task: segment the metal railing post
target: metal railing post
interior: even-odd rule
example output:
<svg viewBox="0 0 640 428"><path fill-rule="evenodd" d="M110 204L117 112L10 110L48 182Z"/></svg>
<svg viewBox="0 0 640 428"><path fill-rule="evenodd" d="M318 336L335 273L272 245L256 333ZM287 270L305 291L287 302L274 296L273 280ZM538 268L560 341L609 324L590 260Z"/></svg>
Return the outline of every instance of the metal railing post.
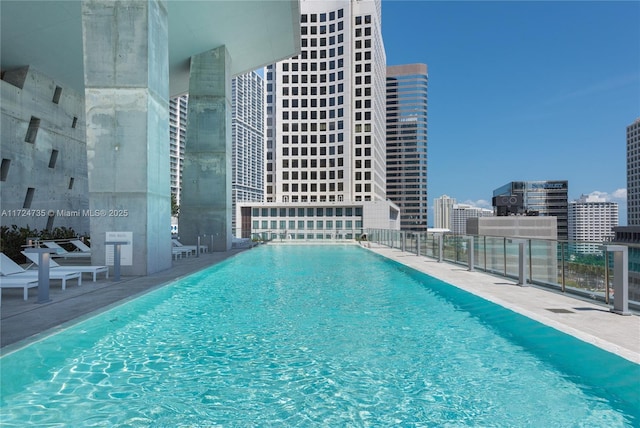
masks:
<svg viewBox="0 0 640 428"><path fill-rule="evenodd" d="M532 249L532 240L528 238L527 242L528 248L528 266L529 270L528 275L530 282L533 282L533 270Z"/></svg>
<svg viewBox="0 0 640 428"><path fill-rule="evenodd" d="M604 250L614 253L614 297L613 301L614 305L611 312L621 315L632 315L628 308L628 247L621 245L606 245Z"/></svg>
<svg viewBox="0 0 640 428"><path fill-rule="evenodd" d="M421 240L420 238L421 234L419 232L417 235L417 252L416 250L417 256L420 256L421 254L421 250L420 248L421 244Z"/></svg>
<svg viewBox="0 0 640 428"><path fill-rule="evenodd" d="M518 247L519 251L518 258L519 276L518 285L523 286L527 286L527 280L526 276L527 272L526 265L526 261L527 259L525 255L525 250L526 242L527 241L523 242L522 241L518 243Z"/></svg>
<svg viewBox="0 0 640 428"><path fill-rule="evenodd" d="M438 234L438 262L442 262L443 261L444 247L443 249L444 243L443 234Z"/></svg>
<svg viewBox="0 0 640 428"><path fill-rule="evenodd" d="M564 242L560 242L561 248L561 289L563 293L565 292L565 288L566 284L565 279L565 269L566 265L565 244Z"/></svg>
<svg viewBox="0 0 640 428"><path fill-rule="evenodd" d="M605 289L605 303L608 304L610 303L609 300L610 289L609 284L609 252L604 249L605 269L604 273Z"/></svg>
<svg viewBox="0 0 640 428"><path fill-rule="evenodd" d="M468 259L468 270L470 271L474 271L474 238L473 236L469 236L467 245L468 245L467 253Z"/></svg>
<svg viewBox="0 0 640 428"><path fill-rule="evenodd" d="M484 262L484 270L486 273L487 269L487 246L486 242L487 238L485 235L483 238L483 248L484 258L483 256Z"/></svg>
<svg viewBox="0 0 640 428"><path fill-rule="evenodd" d="M507 278L507 238L503 238L503 276Z"/></svg>

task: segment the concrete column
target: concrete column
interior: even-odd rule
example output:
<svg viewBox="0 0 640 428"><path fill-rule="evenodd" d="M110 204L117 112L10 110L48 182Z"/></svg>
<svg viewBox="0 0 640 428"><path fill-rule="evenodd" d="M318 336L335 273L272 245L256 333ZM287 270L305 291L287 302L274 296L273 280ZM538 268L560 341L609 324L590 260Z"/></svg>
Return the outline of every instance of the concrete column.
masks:
<svg viewBox="0 0 640 428"><path fill-rule="evenodd" d="M91 217L90 226L93 264L105 265L105 232L132 232L133 257L131 265L122 265L123 275L146 275L171 267L170 215L169 123L168 23L167 6L164 0L135 1L87 0L82 2L82 23L84 58L88 176Z"/></svg>
<svg viewBox="0 0 640 428"><path fill-rule="evenodd" d="M614 253L614 302L611 312L612 312L622 315L632 315L628 308L629 295L628 284L628 247L621 245L605 245L605 251L612 252Z"/></svg>
<svg viewBox="0 0 640 428"><path fill-rule="evenodd" d="M528 272L527 268L526 245L526 241L517 241L518 245L518 285L523 286L528 286L527 277L527 272Z"/></svg>
<svg viewBox="0 0 640 428"><path fill-rule="evenodd" d="M474 263L475 257L474 253L475 247L474 242L474 238L473 236L469 236L467 240L467 245L468 245L467 249L468 261L468 270L470 271L474 271Z"/></svg>
<svg viewBox="0 0 640 428"><path fill-rule="evenodd" d="M179 233L182 243L195 245L198 236L207 234L212 237L213 246L212 251L227 251L231 249L232 191L231 91L230 56L224 45L191 58L187 130L179 221Z"/></svg>

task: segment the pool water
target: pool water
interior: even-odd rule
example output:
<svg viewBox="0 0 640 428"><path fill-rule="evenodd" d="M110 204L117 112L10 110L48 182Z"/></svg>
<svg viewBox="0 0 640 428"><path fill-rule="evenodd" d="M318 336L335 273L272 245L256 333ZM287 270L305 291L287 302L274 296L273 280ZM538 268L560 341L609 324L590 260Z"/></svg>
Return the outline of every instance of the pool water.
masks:
<svg viewBox="0 0 640 428"><path fill-rule="evenodd" d="M415 271L354 246L261 246L78 324L7 355L0 360L2 371L1 426L199 427L368 426L599 427L639 426L640 420L638 382L640 371L637 365Z"/></svg>

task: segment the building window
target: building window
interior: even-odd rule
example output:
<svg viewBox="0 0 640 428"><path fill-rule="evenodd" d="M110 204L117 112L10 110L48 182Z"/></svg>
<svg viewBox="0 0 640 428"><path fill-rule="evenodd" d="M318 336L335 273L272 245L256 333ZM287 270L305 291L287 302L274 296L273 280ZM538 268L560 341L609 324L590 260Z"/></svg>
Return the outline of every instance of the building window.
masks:
<svg viewBox="0 0 640 428"><path fill-rule="evenodd" d="M55 168L56 162L57 162L58 152L59 154L58 150L53 149L50 156L50 160L48 166L50 168Z"/></svg>
<svg viewBox="0 0 640 428"><path fill-rule="evenodd" d="M31 208L31 206L33 198L35 192L35 188L29 188L27 189L27 193L26 193L23 205L23 208L27 209Z"/></svg>
<svg viewBox="0 0 640 428"><path fill-rule="evenodd" d="M54 93L54 95L52 101L53 103L58 104L61 96L62 89L60 86L56 86Z"/></svg>
<svg viewBox="0 0 640 428"><path fill-rule="evenodd" d="M32 116L31 118L25 138L25 142L31 143L35 143L36 138L37 134L40 124L40 119Z"/></svg>
<svg viewBox="0 0 640 428"><path fill-rule="evenodd" d="M8 174L10 166L11 160L9 159L4 158L1 163L0 172L0 181L6 181Z"/></svg>

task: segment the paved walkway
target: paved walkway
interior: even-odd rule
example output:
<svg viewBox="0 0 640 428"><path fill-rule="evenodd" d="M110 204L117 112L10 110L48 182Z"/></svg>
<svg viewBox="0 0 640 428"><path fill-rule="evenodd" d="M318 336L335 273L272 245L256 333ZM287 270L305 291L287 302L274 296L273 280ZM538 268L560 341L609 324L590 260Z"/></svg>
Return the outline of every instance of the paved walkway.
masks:
<svg viewBox="0 0 640 428"><path fill-rule="evenodd" d="M640 363L640 315L622 316L610 312L608 306L580 299L546 289L531 286L525 287L518 286L515 281L477 271L471 272L462 266L444 262L440 263L433 259L418 256L395 249L373 244L369 250L408 266L521 314L634 362Z"/></svg>
<svg viewBox="0 0 640 428"><path fill-rule="evenodd" d="M640 363L640 316L621 316L610 312L607 306L531 286L519 287L514 281L480 272L470 272L461 266L437 261L373 244L370 250L418 270L552 327L634 362ZM48 332L70 322L105 309L122 301L152 290L176 279L210 266L238 253L243 250L234 250L226 253L215 253L174 261L172 269L144 277L123 278L120 282L102 279L94 283L86 276L80 288L71 280L64 292L55 284L51 289L51 302L41 304L35 303L37 299L37 289L31 289L28 302L22 300L22 289L3 289L0 323L2 354L35 339L39 333Z"/></svg>
<svg viewBox="0 0 640 428"><path fill-rule="evenodd" d="M121 277L121 281L113 283L112 278L104 279L104 275L99 275L99 279L94 283L88 273L83 275L82 286L77 286L76 280L68 280L66 290L62 291L58 281L52 281L50 291L50 303L37 304L37 288L29 289L29 301L23 301L23 289L3 289L0 310L0 353L4 353L34 339L37 334L58 328L68 322L106 309L117 303L152 290L174 280L205 268L243 251L243 249L235 249L228 252L205 253L198 257L193 256L173 261L173 268L144 277ZM61 262L61 264L81 264L80 260Z"/></svg>

